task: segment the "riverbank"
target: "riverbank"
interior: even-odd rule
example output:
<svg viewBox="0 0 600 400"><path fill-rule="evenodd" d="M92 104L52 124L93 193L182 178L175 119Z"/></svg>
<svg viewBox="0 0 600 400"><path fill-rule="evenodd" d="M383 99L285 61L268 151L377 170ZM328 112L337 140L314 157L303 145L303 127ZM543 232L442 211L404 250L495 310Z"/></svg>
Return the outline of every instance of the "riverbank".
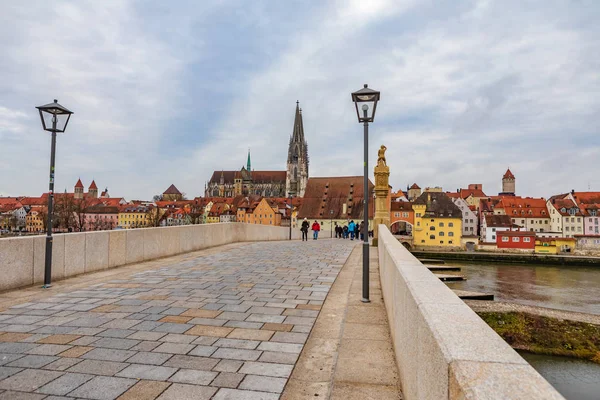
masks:
<svg viewBox="0 0 600 400"><path fill-rule="evenodd" d="M510 302L494 301L465 300L465 303L471 307L477 313L510 313L508 312L524 313L561 320L586 323L600 326L600 315L569 311L554 309L550 308L533 306L518 304Z"/></svg>
<svg viewBox="0 0 600 400"><path fill-rule="evenodd" d="M510 345L515 349L527 351L535 354L556 355L588 360L600 364L600 325L566 319L555 318L518 311L503 312L499 311L476 311L478 315Z"/></svg>
<svg viewBox="0 0 600 400"><path fill-rule="evenodd" d="M545 265L576 266L600 266L600 257L583 256L561 255L520 254L516 253L503 253L476 251L470 252L446 252L424 251L411 251L414 256L420 259L433 259L449 261L458 261L481 262L495 263L496 262L505 263Z"/></svg>

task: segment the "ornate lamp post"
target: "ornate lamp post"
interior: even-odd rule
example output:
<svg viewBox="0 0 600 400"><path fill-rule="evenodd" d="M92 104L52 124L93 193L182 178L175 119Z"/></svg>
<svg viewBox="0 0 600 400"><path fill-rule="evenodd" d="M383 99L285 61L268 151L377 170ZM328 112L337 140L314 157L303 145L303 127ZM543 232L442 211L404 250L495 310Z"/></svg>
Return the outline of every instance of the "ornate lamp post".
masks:
<svg viewBox="0 0 600 400"><path fill-rule="evenodd" d="M289 216L289 240L292 240L292 222L293 204L293 200L292 202L293 196L291 192L289 194L290 207Z"/></svg>
<svg viewBox="0 0 600 400"><path fill-rule="evenodd" d="M368 184L368 123L373 122L378 102L380 98L380 92L369 88L365 83L363 88L351 94L357 112L358 122L364 124L364 198L363 221L363 229L368 229L368 205L369 201ZM370 302L369 297L369 243L368 234L363 235L363 280L362 297L361 301L366 303ZM361 106L359 111L359 104Z"/></svg>
<svg viewBox="0 0 600 400"><path fill-rule="evenodd" d="M334 210L330 210L330 238L333 238L333 223L332 221Z"/></svg>
<svg viewBox="0 0 600 400"><path fill-rule="evenodd" d="M52 245L53 244L52 231L53 200L54 194L55 160L56 134L65 132L67 125L73 112L60 105L55 98L54 102L41 106L36 107L39 111L40 116L43 128L46 131L51 132L51 157L49 181L49 189L47 219L47 230L45 256L45 272L43 288L49 288L51 284Z"/></svg>

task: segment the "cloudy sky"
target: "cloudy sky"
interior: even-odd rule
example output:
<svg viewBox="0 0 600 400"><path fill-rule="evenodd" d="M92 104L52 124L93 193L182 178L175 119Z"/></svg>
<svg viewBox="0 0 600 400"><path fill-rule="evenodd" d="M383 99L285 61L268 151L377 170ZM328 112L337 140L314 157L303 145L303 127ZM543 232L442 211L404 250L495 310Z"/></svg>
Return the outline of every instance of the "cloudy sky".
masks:
<svg viewBox="0 0 600 400"><path fill-rule="evenodd" d="M518 195L547 196L572 189L600 191L600 2L593 0L493 0L426 1L422 0L258 1L28 1L2 1L0 20L0 195L38 195L47 190L50 138L42 129L34 107L56 99L75 112L66 133L58 137L56 190L71 189L79 176L87 187L93 177L101 189L108 187L111 195L146 199L165 190L172 183L189 196L200 195L213 170L241 168L251 147L253 167L258 170L284 170L296 99L300 101L309 148L311 176L362 175L362 128L357 122L349 94L366 83L382 92L376 119L370 130L370 154L373 162L378 146L385 143L394 190L416 182L421 186L439 186L452 191L472 183L481 183L488 194L498 193L502 174L509 165L517 178Z"/></svg>

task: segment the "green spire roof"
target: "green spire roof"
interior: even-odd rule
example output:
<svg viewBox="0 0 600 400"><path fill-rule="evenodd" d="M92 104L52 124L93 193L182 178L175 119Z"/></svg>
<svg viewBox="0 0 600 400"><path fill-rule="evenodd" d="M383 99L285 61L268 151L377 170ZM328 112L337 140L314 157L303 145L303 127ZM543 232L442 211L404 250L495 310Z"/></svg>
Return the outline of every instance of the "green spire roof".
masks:
<svg viewBox="0 0 600 400"><path fill-rule="evenodd" d="M248 151L247 166L247 170L250 171L251 171L251 164L250 149Z"/></svg>

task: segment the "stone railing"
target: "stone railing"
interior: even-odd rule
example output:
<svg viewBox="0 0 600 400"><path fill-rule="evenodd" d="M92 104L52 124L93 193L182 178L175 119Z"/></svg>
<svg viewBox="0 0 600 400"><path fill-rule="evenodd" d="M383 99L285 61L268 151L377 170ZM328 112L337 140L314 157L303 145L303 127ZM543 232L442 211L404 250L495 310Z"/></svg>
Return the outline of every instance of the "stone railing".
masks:
<svg viewBox="0 0 600 400"><path fill-rule="evenodd" d="M516 352L443 283L437 278L399 242L384 225L380 225L378 247L381 284L399 371L402 391L407 400L417 399L564 399L561 395Z"/></svg>
<svg viewBox="0 0 600 400"><path fill-rule="evenodd" d="M253 241L286 240L289 236L289 228L239 223L219 223L171 227L74 233L53 235L52 281L82 274L183 253L236 242ZM44 279L44 269L46 241L45 235L4 239L0 239L0 291L42 283ZM293 228L292 233L296 240L299 236L299 231Z"/></svg>

